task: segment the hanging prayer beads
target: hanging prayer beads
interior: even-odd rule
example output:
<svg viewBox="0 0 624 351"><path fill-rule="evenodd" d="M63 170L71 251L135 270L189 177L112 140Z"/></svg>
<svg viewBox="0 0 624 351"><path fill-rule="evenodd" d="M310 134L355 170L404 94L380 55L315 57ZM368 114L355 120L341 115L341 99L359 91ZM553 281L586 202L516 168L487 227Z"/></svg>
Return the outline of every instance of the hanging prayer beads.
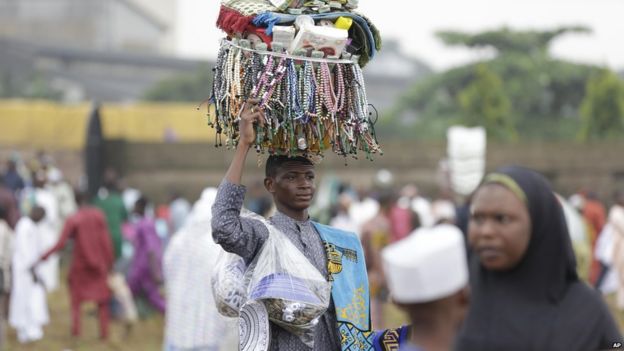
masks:
<svg viewBox="0 0 624 351"><path fill-rule="evenodd" d="M370 118L363 75L357 61L289 55L280 51L256 51L233 41L223 40L214 71L213 91L210 100L214 107L211 121L216 127L219 140L224 133L227 147L234 147L238 142L238 123L245 101L252 98L259 99L259 109L264 112L265 124L256 126L256 138L254 148L260 153L289 155L322 156L325 150L330 149L341 156L356 155L358 151L364 151L369 159L371 154L382 152L374 134L374 123Z"/></svg>

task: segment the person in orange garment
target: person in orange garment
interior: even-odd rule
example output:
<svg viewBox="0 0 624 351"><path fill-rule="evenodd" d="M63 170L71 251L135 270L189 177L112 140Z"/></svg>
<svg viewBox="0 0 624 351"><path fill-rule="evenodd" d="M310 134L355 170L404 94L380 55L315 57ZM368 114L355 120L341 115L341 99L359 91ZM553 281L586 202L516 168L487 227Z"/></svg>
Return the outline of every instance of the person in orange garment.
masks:
<svg viewBox="0 0 624 351"><path fill-rule="evenodd" d="M583 215L591 226L593 233L591 244L592 252L594 252L596 243L599 235L602 231L607 219L606 210L604 206L593 192L588 192L585 198L585 204L583 210ZM590 282L595 284L599 278L602 268L596 259L593 257L590 275Z"/></svg>
<svg viewBox="0 0 624 351"><path fill-rule="evenodd" d="M78 211L66 220L61 236L56 245L43 254L38 262L39 263L45 260L51 255L64 247L69 239L74 239L73 255L68 277L69 285L72 321L71 328L72 336L78 336L80 332L80 304L87 301L93 301L97 303L98 307L100 330L100 337L105 340L108 336L109 316L108 303L111 297L111 292L107 283L107 277L113 266L114 260L113 248L104 214L101 210L88 204L88 197L86 193L76 191L76 202L79 206Z"/></svg>

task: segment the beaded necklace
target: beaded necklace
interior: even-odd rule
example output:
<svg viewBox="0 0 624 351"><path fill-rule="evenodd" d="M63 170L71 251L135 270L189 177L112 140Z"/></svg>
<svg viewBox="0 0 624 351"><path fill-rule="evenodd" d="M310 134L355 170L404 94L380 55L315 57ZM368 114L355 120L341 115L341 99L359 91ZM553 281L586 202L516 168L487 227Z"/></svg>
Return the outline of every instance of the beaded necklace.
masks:
<svg viewBox="0 0 624 351"><path fill-rule="evenodd" d="M217 131L216 145L222 145L221 134L226 135L226 147L234 147L238 141L238 120L243 102L248 98L260 99L259 106L264 113L265 121L263 128L257 127L255 147L259 154L264 152L294 155L311 154L321 155L330 144L334 152L343 156L356 155L358 150L366 152L369 159L371 153L381 152L375 135L361 69L356 63L346 60L339 60L299 57L273 52L258 52L224 41L218 52L210 101L214 106L214 112L207 120Z"/></svg>
<svg viewBox="0 0 624 351"><path fill-rule="evenodd" d="M290 102L289 100L290 111L295 122L296 121L304 117L304 113L301 104L300 94L301 90L298 85L299 81L297 76L297 72L294 60L289 60L287 82L288 82Z"/></svg>

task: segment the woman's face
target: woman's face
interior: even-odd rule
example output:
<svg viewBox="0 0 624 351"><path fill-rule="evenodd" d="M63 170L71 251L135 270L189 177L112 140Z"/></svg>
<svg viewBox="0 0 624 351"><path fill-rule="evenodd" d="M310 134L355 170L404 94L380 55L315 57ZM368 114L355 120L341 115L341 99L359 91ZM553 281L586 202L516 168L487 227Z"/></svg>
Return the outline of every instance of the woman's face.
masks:
<svg viewBox="0 0 624 351"><path fill-rule="evenodd" d="M479 188L473 197L468 232L469 245L478 256L483 267L493 271L503 271L511 269L518 265L524 256L530 241L531 231L531 222L527 207L514 193L503 185L495 184L488 184Z"/></svg>

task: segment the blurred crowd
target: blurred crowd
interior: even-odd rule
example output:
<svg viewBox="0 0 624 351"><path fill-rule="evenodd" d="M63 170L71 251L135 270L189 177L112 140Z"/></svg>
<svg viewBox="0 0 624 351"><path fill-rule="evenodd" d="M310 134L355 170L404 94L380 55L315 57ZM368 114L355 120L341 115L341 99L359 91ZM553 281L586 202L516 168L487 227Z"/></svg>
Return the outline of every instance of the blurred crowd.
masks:
<svg viewBox="0 0 624 351"><path fill-rule="evenodd" d="M50 321L45 296L59 288L59 256L71 256L68 273L69 294L72 322L70 334L80 336L80 304L95 301L100 325L100 338L107 339L110 319L124 324L128 333L132 332L133 326L154 313L166 314L164 350L219 350L223 344L228 322L216 313L209 281L220 249L212 240L210 227L211 207L215 200L216 188L206 188L194 205L174 190L166 203L155 204L139 189L128 186L112 168L104 171L102 188L95 195L86 194L84 184L71 187L50 156L41 151L32 160L24 160L16 153L6 161L0 175L0 311L1 341L5 342L9 325L21 344L44 339L44 328ZM385 247L410 237L420 229L448 225L457 226L466 236L469 219L469 199L454 197L447 191L439 191L436 196L423 193L416 184L396 184L390 171L380 170L369 188L356 188L338 178L328 175L318 183L315 203L310 212L313 218L337 228L358 233L364 249L371 292L371 315L374 330L397 327L407 322L407 317L393 307L383 266L382 251ZM576 269L578 276L602 293L621 329L624 325L624 257L621 252L624 234L624 192L616 192L609 203L604 203L590 190L582 189L568 197L559 196L576 258ZM260 181L249 186L245 207L263 216L270 216L274 210L271 198Z"/></svg>
<svg viewBox="0 0 624 351"><path fill-rule="evenodd" d="M387 314L384 309L392 309L381 264L380 253L384 247L407 237L421 229L434 227L444 223L456 226L466 235L468 231L470 197L459 197L444 189L436 190L437 196L422 193L416 184L398 185L394 183L392 173L387 170L380 170L374 179L373 186L367 189L357 189L338 179L324 179L317 193L329 196L328 200L317 199L317 206L312 212L319 218L327 218L331 226L359 233L366 254L369 279L371 285L372 313L374 329L383 329L389 327L382 317ZM618 271L624 272L624 267L619 261L620 254L614 253L620 245L616 227L624 229L620 211L624 210L624 192L616 191L608 202L601 201L594 191L583 188L567 197L555 194L562 207L576 258L576 266L579 277L598 290L604 295L620 325L624 329L624 303L618 303L617 296L622 293L619 287ZM318 202L325 202L320 207Z"/></svg>
<svg viewBox="0 0 624 351"><path fill-rule="evenodd" d="M44 338L44 328L50 321L46 296L59 288L60 256L69 257L68 282L71 317L71 336L80 336L81 303L92 302L96 304L102 340L109 337L110 317L124 324L128 333L139 319L154 313L165 313L166 305L163 290L163 261L164 249L171 235L182 227L191 209L190 203L173 190L168 202L155 207L139 190L125 186L114 169L107 169L102 176L102 186L95 195L88 195L83 183L74 188L64 179L63 172L46 152L40 152L30 160L24 160L17 152L7 160L0 174L0 270L2 298L1 308L2 342L7 338L6 321L20 343L30 343Z"/></svg>

